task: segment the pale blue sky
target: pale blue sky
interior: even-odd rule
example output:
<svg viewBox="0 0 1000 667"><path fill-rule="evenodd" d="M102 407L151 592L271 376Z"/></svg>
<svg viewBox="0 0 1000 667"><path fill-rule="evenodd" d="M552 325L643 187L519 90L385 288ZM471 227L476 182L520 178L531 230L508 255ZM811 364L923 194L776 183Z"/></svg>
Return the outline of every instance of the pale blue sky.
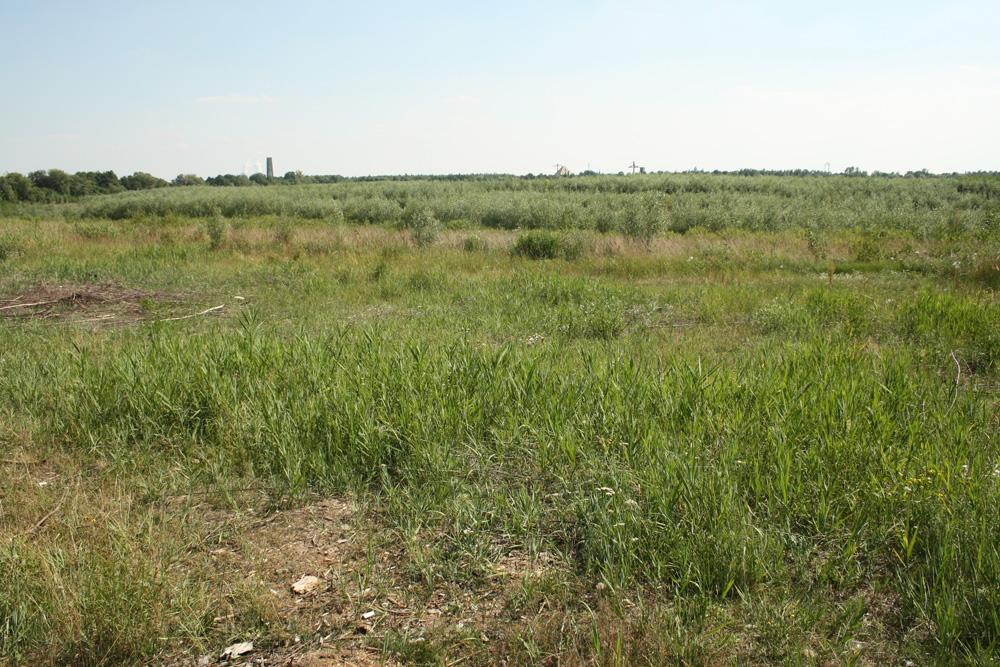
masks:
<svg viewBox="0 0 1000 667"><path fill-rule="evenodd" d="M365 2L70 2L0 2L0 172L42 169L144 171L169 179L180 173L253 173L269 154L277 171L352 175L405 173L552 172L556 165L616 173L634 161L652 170L768 168L808 168L957 171L1000 168L1000 3L993 1L688 2Z"/></svg>

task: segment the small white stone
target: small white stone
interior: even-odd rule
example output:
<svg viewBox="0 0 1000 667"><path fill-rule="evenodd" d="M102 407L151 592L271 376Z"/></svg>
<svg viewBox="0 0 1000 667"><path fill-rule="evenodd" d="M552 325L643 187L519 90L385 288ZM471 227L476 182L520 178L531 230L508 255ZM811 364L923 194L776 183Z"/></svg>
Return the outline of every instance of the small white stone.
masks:
<svg viewBox="0 0 1000 667"><path fill-rule="evenodd" d="M306 575L291 585L291 589L297 594L304 595L313 591L322 581L322 579L311 575Z"/></svg>
<svg viewBox="0 0 1000 667"><path fill-rule="evenodd" d="M232 645L226 648L222 653L220 657L224 659L234 658L252 652L254 647L253 642L240 642Z"/></svg>

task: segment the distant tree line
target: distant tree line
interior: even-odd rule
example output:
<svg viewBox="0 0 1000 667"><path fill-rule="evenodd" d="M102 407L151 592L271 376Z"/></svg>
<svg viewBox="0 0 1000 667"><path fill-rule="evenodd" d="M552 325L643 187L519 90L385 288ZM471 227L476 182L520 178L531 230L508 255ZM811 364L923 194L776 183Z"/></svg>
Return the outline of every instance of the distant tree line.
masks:
<svg viewBox="0 0 1000 667"><path fill-rule="evenodd" d="M317 184L336 183L350 179L337 175L322 175L308 176L299 171L288 171L281 177L268 177L260 172L249 176L242 174L238 175L230 174L219 175L202 179L194 174L180 175L171 182L172 185L203 185L227 187L265 186L274 185Z"/></svg>
<svg viewBox="0 0 1000 667"><path fill-rule="evenodd" d="M0 177L0 201L54 202L67 201L90 195L103 194L112 194L129 190L140 190L168 186L168 182L144 172L136 172L129 176L118 177L114 171L98 172L77 172L73 174L57 169L32 171L26 176L19 173L8 173Z"/></svg>
<svg viewBox="0 0 1000 667"><path fill-rule="evenodd" d="M307 176L300 171L288 172L282 177L269 178L263 174L257 173L250 176L227 174L205 178L192 174L180 174L170 182L145 172L136 172L131 175L118 177L114 171L69 173L59 169L33 171L26 176L12 172L0 176L0 201L11 202L47 202L54 203L70 201L89 195L112 194L120 192L179 186L203 186L240 187L291 184L314 184L337 183L348 179L338 175Z"/></svg>
<svg viewBox="0 0 1000 667"><path fill-rule="evenodd" d="M339 183L344 181L361 182L406 181L489 181L515 179L527 180L575 177L530 174L514 176L508 174L384 175L349 177L337 175L306 175L299 171L290 171L279 177L268 177L260 173L249 175L222 174L212 177L203 178L194 174L180 174L169 182L145 172L138 172L119 178L114 171L69 173L58 169L33 171L26 176L18 173L8 173L0 177L0 202L65 202L87 196L168 187L200 186L237 187ZM964 176L981 177L999 177L1000 171L934 174L925 169L903 173L874 171L870 173L852 166L842 172L832 173L826 171L801 169L779 170L742 169L735 171L704 171L695 169L679 173L710 174L747 177L770 176L813 177L843 176L862 178L931 178ZM601 176L590 170L580 173L578 177ZM963 187L987 187L974 184Z"/></svg>

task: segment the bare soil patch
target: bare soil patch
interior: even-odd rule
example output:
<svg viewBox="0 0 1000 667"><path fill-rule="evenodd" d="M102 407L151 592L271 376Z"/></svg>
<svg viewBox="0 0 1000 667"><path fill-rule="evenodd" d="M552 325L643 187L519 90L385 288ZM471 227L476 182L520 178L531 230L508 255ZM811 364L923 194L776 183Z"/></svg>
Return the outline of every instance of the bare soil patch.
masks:
<svg viewBox="0 0 1000 667"><path fill-rule="evenodd" d="M201 515L206 533L202 564L216 572L217 581L242 582L261 591L272 627L268 637L239 637L240 642L254 642L255 648L235 662L223 659L224 646L214 647L212 653L201 658L201 665L230 664L324 667L365 667L369 665L398 664L371 643L374 633L366 601L372 597L372 554L369 547L368 527L360 521L352 502L328 497L300 507L263 516L252 513L233 515L230 511L208 510ZM233 615L215 618L218 628L225 629L239 612L236 608ZM384 570L384 554L378 554ZM169 664L191 664L183 660ZM240 623L232 622L234 632Z"/></svg>
<svg viewBox="0 0 1000 667"><path fill-rule="evenodd" d="M14 292L0 292L0 318L17 319L44 319L82 323L97 327L133 324L157 316L153 305L181 301L181 295L140 290L126 287L119 283L107 282L96 282L65 285L52 285L43 281Z"/></svg>
<svg viewBox="0 0 1000 667"><path fill-rule="evenodd" d="M417 651L425 644L441 648L441 641L451 645L445 652L454 660L463 656L451 653L462 648L480 657L472 662L493 663L506 649L510 627L527 621L522 609L512 613L512 603L526 580L545 578L566 567L548 553L532 559L521 547L497 542L490 575L461 585L439 581L432 585L414 576L408 551L416 546L398 541L377 526L377 520L347 500L326 497L308 505L263 516L249 513L235 516L230 511L210 510L200 514L208 540L194 560L215 571L214 580L233 583L242 581L262 592L272 629L262 636L241 636L224 632L228 625L237 633L238 619L218 618L216 626L235 641L255 643L255 649L235 664L329 667L399 664L400 643ZM220 658L226 647L218 646L202 659L205 665L232 664ZM420 541L433 541L434 535L422 535Z"/></svg>

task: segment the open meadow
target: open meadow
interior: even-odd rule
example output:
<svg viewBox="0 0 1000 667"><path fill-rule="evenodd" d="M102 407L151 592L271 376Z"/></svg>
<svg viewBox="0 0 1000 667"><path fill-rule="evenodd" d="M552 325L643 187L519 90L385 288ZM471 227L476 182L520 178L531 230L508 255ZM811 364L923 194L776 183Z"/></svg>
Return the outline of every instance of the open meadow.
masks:
<svg viewBox="0 0 1000 667"><path fill-rule="evenodd" d="M876 178L652 174L538 179L408 180L235 188L177 187L0 208L0 665L258 664L277 665L858 665L993 664L1000 649L1000 242L1000 179L991 177Z"/></svg>

